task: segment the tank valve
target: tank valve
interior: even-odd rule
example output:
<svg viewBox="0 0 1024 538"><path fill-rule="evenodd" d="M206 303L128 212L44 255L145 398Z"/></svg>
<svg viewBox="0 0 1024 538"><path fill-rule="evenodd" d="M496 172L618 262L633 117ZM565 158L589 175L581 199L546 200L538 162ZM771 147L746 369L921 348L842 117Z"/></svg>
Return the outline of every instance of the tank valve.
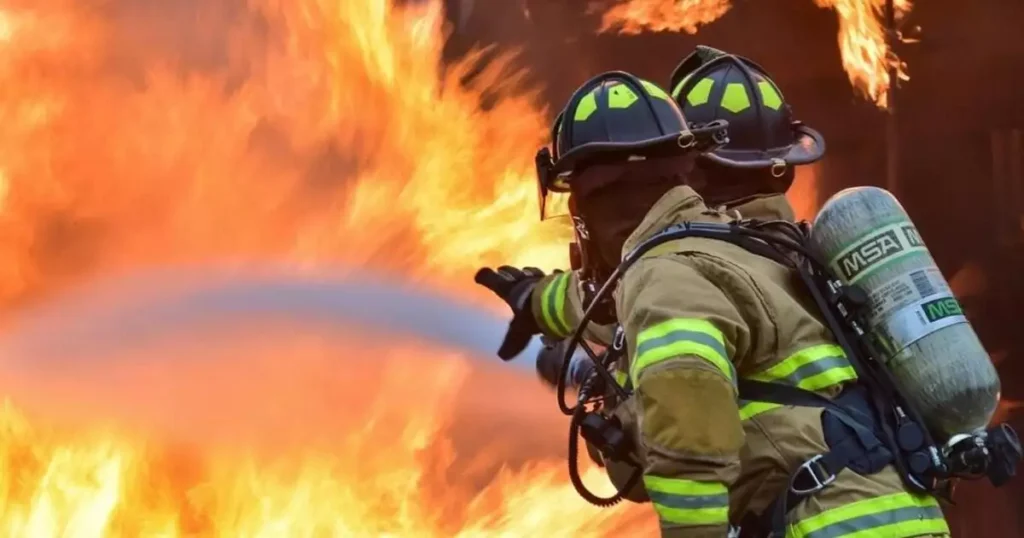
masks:
<svg viewBox="0 0 1024 538"><path fill-rule="evenodd" d="M1005 423L978 434L961 434L950 439L944 450L950 475L975 476L983 475L988 477L993 486L1000 487L1008 482L1016 473L1017 464L1024 456L1019 438L1011 426Z"/></svg>

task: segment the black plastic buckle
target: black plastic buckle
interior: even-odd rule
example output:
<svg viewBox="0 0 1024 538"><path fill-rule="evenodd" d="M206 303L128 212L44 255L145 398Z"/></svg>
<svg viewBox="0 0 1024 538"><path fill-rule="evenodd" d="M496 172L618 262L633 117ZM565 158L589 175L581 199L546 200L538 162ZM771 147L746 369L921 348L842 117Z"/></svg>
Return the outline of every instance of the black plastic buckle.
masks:
<svg viewBox="0 0 1024 538"><path fill-rule="evenodd" d="M802 496L812 494L822 490L836 480L836 475L829 472L827 468L821 462L824 456L819 454L801 464L798 468L794 476L790 490L794 494ZM797 484L803 476L806 476L813 486L806 488L798 488Z"/></svg>

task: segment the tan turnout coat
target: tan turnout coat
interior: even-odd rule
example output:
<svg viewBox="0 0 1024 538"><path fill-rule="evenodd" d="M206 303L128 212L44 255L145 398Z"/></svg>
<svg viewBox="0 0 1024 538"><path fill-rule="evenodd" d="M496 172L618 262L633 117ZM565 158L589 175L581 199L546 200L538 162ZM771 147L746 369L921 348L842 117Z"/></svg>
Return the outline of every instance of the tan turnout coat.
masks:
<svg viewBox="0 0 1024 538"><path fill-rule="evenodd" d="M657 247L626 271L615 292L617 315L624 328L628 346L628 375L636 392L617 412L635 435L644 468L643 485L661 521L662 537L725 537L729 521L737 522L747 513L761 514L787 486L790 474L807 459L827 451L821 426L821 409L739 401L734 381L739 378L786 383L832 396L857 377L792 270L728 242L704 238L686 238ZM907 493L892 466L867 477L845 469L831 485L794 507L789 515L787 536L813 538L947 536L949 531L935 498ZM653 207L624 245L624 253L671 225L686 221L729 222L733 217L707 207L693 189L683 186L669 191ZM576 274L564 273L545 277L532 298L532 308L543 330L553 336L566 337L582 315ZM792 210L783 195L757 199L735 208L744 218L793 220ZM606 329L592 332L606 339Z"/></svg>

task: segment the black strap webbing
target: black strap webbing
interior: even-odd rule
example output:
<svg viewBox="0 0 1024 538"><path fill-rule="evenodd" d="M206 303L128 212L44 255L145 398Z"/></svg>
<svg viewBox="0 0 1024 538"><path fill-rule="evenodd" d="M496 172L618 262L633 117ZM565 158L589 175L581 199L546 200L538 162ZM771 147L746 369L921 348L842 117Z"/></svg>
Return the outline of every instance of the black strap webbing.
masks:
<svg viewBox="0 0 1024 538"><path fill-rule="evenodd" d="M830 446L828 451L797 469L791 476L786 489L763 514L761 525L773 536L785 536L786 516L790 509L805 498L821 490L805 486L802 482L811 481L815 478L803 474L818 471L833 478L866 453L883 444L876 434L863 424L871 421L871 417L855 417L851 411L837 404L825 396L796 387L783 384L740 379L738 383L739 397L744 400L795 406L825 408L857 435L846 438L843 442Z"/></svg>

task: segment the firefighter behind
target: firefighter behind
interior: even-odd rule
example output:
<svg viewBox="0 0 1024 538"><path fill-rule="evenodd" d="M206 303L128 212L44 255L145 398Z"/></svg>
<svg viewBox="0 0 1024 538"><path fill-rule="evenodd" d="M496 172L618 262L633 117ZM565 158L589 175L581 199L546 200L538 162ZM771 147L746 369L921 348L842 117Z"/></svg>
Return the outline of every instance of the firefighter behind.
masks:
<svg viewBox="0 0 1024 538"><path fill-rule="evenodd" d="M732 523L741 524L745 535L768 535L772 510L785 498L782 523L786 536L807 538L948 536L948 528L935 498L908 492L891 464L862 461L832 477L813 458L829 451L820 408L786 406L738 400L737 378L790 384L833 398L856 381L857 376L792 270L723 240L691 237L657 246L626 271L614 292L614 318L624 329L628 354L628 381L635 392L621 407L636 415L629 422L643 468L643 486L660 520L663 537L724 537ZM669 226L686 221L728 223L736 217L793 221L793 211L783 195L793 180L793 167L821 159L825 143L818 133L794 121L779 89L764 70L749 60L701 46L672 73L671 96L657 86L624 73L608 73L585 83L575 94L552 128L553 161L546 188L567 191L585 266L581 270L544 276L537 269L481 269L476 279L508 303L515 314L499 354L507 359L517 355L535 333L565 339L581 319L587 281L605 279L628 251ZM665 150L665 139L684 139L689 127L716 119L729 121L730 144L707 154Z"/></svg>

